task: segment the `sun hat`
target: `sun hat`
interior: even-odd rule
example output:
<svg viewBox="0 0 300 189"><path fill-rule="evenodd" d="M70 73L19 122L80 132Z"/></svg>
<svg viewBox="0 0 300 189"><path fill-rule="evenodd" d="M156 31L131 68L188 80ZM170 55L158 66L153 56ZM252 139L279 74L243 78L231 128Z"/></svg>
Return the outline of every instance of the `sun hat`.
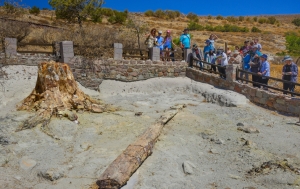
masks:
<svg viewBox="0 0 300 189"><path fill-rule="evenodd" d="M253 45L252 48L258 48L258 45Z"/></svg>
<svg viewBox="0 0 300 189"><path fill-rule="evenodd" d="M233 52L233 56L234 55L241 53L237 50L234 50Z"/></svg>
<svg viewBox="0 0 300 189"><path fill-rule="evenodd" d="M158 31L159 35L160 34L164 33L162 31Z"/></svg>
<svg viewBox="0 0 300 189"><path fill-rule="evenodd" d="M212 42L208 39L204 42L206 43L210 43Z"/></svg>
<svg viewBox="0 0 300 189"><path fill-rule="evenodd" d="M282 61L283 62L287 60L294 60L288 55L284 56L284 57Z"/></svg>
<svg viewBox="0 0 300 189"><path fill-rule="evenodd" d="M167 30L167 33L170 33L170 30Z"/></svg>
<svg viewBox="0 0 300 189"><path fill-rule="evenodd" d="M259 57L266 59L267 61L268 56L265 54L263 54Z"/></svg>

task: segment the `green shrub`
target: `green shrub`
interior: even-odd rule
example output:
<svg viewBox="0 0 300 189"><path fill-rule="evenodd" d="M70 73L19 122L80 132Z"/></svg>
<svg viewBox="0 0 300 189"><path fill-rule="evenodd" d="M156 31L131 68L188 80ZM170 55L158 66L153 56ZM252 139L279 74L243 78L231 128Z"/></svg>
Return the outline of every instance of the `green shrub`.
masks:
<svg viewBox="0 0 300 189"><path fill-rule="evenodd" d="M188 17L190 21L198 22L199 20L198 15L195 14L190 12L190 13L187 14L187 19Z"/></svg>
<svg viewBox="0 0 300 189"><path fill-rule="evenodd" d="M296 18L291 22L296 26L300 26L300 18Z"/></svg>
<svg viewBox="0 0 300 189"><path fill-rule="evenodd" d="M272 16L273 17L268 17L268 23L271 24L275 24L277 22L276 18Z"/></svg>
<svg viewBox="0 0 300 189"><path fill-rule="evenodd" d="M300 54L300 36L293 32L288 32L290 33L287 33L285 37L286 39L286 48L289 54L292 55L299 56Z"/></svg>
<svg viewBox="0 0 300 189"><path fill-rule="evenodd" d="M108 8L101 8L101 14L108 17L114 16L114 11L112 9Z"/></svg>
<svg viewBox="0 0 300 189"><path fill-rule="evenodd" d="M238 19L232 16L228 16L226 19L227 21L232 22L236 22Z"/></svg>
<svg viewBox="0 0 300 189"><path fill-rule="evenodd" d="M152 10L148 10L143 14L148 17L153 17L154 16L154 12Z"/></svg>
<svg viewBox="0 0 300 189"><path fill-rule="evenodd" d="M4 6L3 6L6 12L10 14L12 14L16 12L17 10L17 9L13 4L8 2L4 2Z"/></svg>
<svg viewBox="0 0 300 189"><path fill-rule="evenodd" d="M127 14L124 12L114 11L114 15L109 17L108 22L109 22L113 24L117 23L122 24L124 24L127 18Z"/></svg>
<svg viewBox="0 0 300 189"><path fill-rule="evenodd" d="M218 20L223 20L225 18L223 16L219 15L215 18Z"/></svg>
<svg viewBox="0 0 300 189"><path fill-rule="evenodd" d="M207 19L212 19L212 16L210 15L208 15Z"/></svg>
<svg viewBox="0 0 300 189"><path fill-rule="evenodd" d="M173 41L175 45L179 46L180 44L180 38L178 37L179 38L174 38Z"/></svg>
<svg viewBox="0 0 300 189"><path fill-rule="evenodd" d="M265 18L259 18L258 20L258 24L259 23L261 24L268 23L268 20Z"/></svg>
<svg viewBox="0 0 300 189"><path fill-rule="evenodd" d="M165 18L166 15L165 12L159 9L155 11L154 16L158 18Z"/></svg>
<svg viewBox="0 0 300 189"><path fill-rule="evenodd" d="M40 9L38 7L34 6L30 9L29 10L30 15L31 14L38 15L40 13Z"/></svg>
<svg viewBox="0 0 300 189"><path fill-rule="evenodd" d="M240 21L244 21L245 17L244 19L244 16L239 16L238 20Z"/></svg>
<svg viewBox="0 0 300 189"><path fill-rule="evenodd" d="M253 32L258 33L262 31L260 29L256 27L252 27L251 32Z"/></svg>
<svg viewBox="0 0 300 189"><path fill-rule="evenodd" d="M91 13L91 18L92 22L97 23L102 23L102 12L101 8L98 8Z"/></svg>
<svg viewBox="0 0 300 189"><path fill-rule="evenodd" d="M190 21L188 25L188 29L191 30L196 30L201 31L205 29L204 27L193 21Z"/></svg>
<svg viewBox="0 0 300 189"><path fill-rule="evenodd" d="M181 13L179 11L175 11L176 17L180 17Z"/></svg>
<svg viewBox="0 0 300 189"><path fill-rule="evenodd" d="M253 17L253 21L256 22L257 22L258 18L257 20L257 17Z"/></svg>
<svg viewBox="0 0 300 189"><path fill-rule="evenodd" d="M165 14L168 19L176 19L174 18L178 17L176 12L175 11L167 10L166 9Z"/></svg>

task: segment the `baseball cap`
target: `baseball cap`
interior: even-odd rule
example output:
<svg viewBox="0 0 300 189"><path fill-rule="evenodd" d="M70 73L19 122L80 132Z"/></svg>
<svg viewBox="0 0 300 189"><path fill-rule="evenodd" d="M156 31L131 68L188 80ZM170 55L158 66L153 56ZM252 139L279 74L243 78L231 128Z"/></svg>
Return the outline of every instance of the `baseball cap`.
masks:
<svg viewBox="0 0 300 189"><path fill-rule="evenodd" d="M158 31L159 35L160 34L164 33L162 31Z"/></svg>

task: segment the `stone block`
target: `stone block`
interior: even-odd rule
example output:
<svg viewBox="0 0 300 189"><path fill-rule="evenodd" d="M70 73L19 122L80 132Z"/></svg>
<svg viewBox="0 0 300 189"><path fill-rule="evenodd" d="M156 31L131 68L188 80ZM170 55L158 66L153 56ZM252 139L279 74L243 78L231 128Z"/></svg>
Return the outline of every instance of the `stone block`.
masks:
<svg viewBox="0 0 300 189"><path fill-rule="evenodd" d="M11 55L17 55L17 39L15 38L5 38L4 43L5 49L5 53L10 56Z"/></svg>
<svg viewBox="0 0 300 189"><path fill-rule="evenodd" d="M73 43L72 41L63 41L59 43L60 45L60 55L59 62L68 63L69 63L74 56Z"/></svg>

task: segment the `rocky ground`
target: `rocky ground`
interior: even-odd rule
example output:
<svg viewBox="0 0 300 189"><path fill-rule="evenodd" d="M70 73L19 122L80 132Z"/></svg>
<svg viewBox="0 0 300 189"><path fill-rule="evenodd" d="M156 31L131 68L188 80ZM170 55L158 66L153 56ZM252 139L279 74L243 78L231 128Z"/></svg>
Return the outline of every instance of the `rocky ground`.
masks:
<svg viewBox="0 0 300 189"><path fill-rule="evenodd" d="M32 188L37 189L90 188L105 169L115 158L167 109L176 104L187 104L186 108L176 115L165 127L154 149L153 153L142 165L131 178L127 185L122 188L148 189L211 188L229 189L242 188L279 188L295 188L300 187L300 127L295 124L299 118L282 115L254 105L243 96L234 92L218 89L206 84L194 82L187 78L159 78L130 83L125 83L114 81L104 81L100 86L100 93L80 87L88 94L116 107L118 111L108 113L96 114L84 112L78 114L80 123L76 124L64 118L53 118L49 126L58 139L53 139L41 131L39 127L29 130L15 132L16 128L33 113L15 111L16 104L26 97L34 87L36 79L36 67L16 66L12 66L4 68L9 77L4 80L4 86L0 92L0 188Z"/></svg>

